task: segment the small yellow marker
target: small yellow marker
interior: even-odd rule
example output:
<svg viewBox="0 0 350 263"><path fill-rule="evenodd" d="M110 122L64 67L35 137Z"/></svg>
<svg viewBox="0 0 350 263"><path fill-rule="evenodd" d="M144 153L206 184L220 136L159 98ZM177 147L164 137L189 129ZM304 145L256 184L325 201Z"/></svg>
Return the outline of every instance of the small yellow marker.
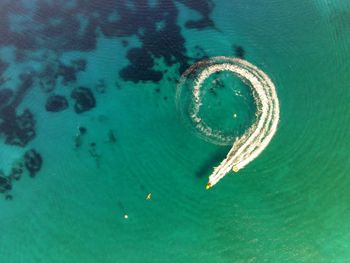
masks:
<svg viewBox="0 0 350 263"><path fill-rule="evenodd" d="M234 118L237 118L237 114L235 112L233 115Z"/></svg>
<svg viewBox="0 0 350 263"><path fill-rule="evenodd" d="M233 172L238 172L239 169L238 168L235 164L232 169Z"/></svg>
<svg viewBox="0 0 350 263"><path fill-rule="evenodd" d="M151 200L152 196L152 194L150 193L146 196L146 200Z"/></svg>
<svg viewBox="0 0 350 263"><path fill-rule="evenodd" d="M128 219L128 215L126 213L124 216L124 219Z"/></svg>

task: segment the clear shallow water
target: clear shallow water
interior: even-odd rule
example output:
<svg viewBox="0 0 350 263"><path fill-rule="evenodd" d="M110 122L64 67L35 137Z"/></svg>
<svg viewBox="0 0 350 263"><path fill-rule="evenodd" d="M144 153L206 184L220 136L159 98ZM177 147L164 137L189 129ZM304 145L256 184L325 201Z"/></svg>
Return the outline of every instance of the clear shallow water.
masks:
<svg viewBox="0 0 350 263"><path fill-rule="evenodd" d="M225 145L232 145L235 139L239 137L252 125L256 118L255 114L257 109L251 89L249 85L244 83L239 77L228 71L218 72L211 75L201 85L199 100L197 103L193 96L194 88L194 82L200 73L194 70L177 86L176 97L176 102L177 108L181 115L183 121L199 135L201 135L203 139L208 140L214 143ZM199 128L194 118L194 114L200 119L202 128ZM209 65L197 66L204 69Z"/></svg>
<svg viewBox="0 0 350 263"><path fill-rule="evenodd" d="M18 113L28 106L36 118L36 137L24 147L4 145L5 136L2 134L0 167L7 173L15 160L21 158L26 150L35 148L43 158L42 168L33 180L26 174L13 183L12 200L1 200L0 261L10 262L277 262L345 262L349 260L349 180L350 161L348 156L349 140L349 36L350 28L346 22L350 13L350 6L344 1L328 3L324 1L293 2L279 1L263 4L259 1L216 1L211 16L218 30L208 28L200 30L186 28L185 24L189 17L200 17L197 12L177 2L178 14L175 21L181 28L187 56L194 57L199 45L208 56L223 55L234 55L233 44L244 47L246 59L262 68L275 82L281 105L281 118L278 132L267 149L252 163L235 175L229 175L210 191L204 189L209 174L227 152L228 148L211 144L198 137L183 123L175 107L175 80L179 78L179 65L167 66L161 58L155 67L168 70L159 83L124 81L118 72L129 64L126 54L130 48L143 46L138 36L113 37L99 36L96 46L86 51L74 50L65 51L63 45L56 48L60 61L67 63L76 58L84 58L87 62L85 71L77 73L77 80L66 85L58 84L52 93L66 96L69 101L69 108L58 113L47 112L44 107L49 94L42 92L38 84L33 85L17 108ZM13 78L0 87L15 89L19 84L18 73L41 67L48 60L36 59L47 45L54 46L55 41L48 38L40 50L28 51L23 61L15 63L9 49L16 50L10 44L2 43L1 59L10 63L3 75ZM74 113L73 101L70 97L72 89L81 85L91 88L96 99L96 107L81 114ZM80 125L87 128L80 149L74 149L74 138ZM173 35L166 34L161 37L170 52L177 49ZM104 79L106 86L105 94L97 92L95 87L100 79ZM96 142L96 151L99 156L99 168L91 153L91 142ZM113 131L117 139L115 143L109 143L109 130ZM153 196L151 201L144 200L149 191ZM128 46L124 47L122 40L128 40ZM128 221L123 218L125 212L129 215ZM66 25L73 27L72 21Z"/></svg>

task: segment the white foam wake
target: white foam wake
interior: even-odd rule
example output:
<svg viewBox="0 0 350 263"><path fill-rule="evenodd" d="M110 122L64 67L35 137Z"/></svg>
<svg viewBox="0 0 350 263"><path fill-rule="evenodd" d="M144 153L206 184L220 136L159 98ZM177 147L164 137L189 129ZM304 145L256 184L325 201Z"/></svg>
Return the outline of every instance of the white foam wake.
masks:
<svg viewBox="0 0 350 263"><path fill-rule="evenodd" d="M180 86L191 72L199 70L198 76L194 78L192 93L192 108L190 112L190 116L197 129L208 136L221 137L220 133L215 136L213 132L198 115L202 104L201 99L201 87L205 80L211 75L217 72L224 71L230 71L236 75L251 87L257 109L256 116L256 120L248 130L239 138L235 140L232 147L224 160L217 166L209 177L208 188L213 186L231 170L236 172L244 167L258 156L268 145L276 131L279 118L279 104L274 84L268 76L261 70L252 64L242 59L227 57L216 57L203 61L199 62L189 68L184 74L180 81Z"/></svg>

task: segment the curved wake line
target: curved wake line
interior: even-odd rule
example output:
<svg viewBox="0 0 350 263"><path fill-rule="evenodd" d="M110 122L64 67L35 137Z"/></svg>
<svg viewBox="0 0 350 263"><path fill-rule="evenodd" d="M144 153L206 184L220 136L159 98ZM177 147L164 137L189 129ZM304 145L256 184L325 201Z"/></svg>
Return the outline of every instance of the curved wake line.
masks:
<svg viewBox="0 0 350 263"><path fill-rule="evenodd" d="M201 89L204 82L210 75L222 71L228 71L232 72L251 87L257 109L256 114L256 120L246 132L239 138L235 140L232 147L224 160L217 166L209 177L207 188L214 186L221 179L231 170L235 172L243 168L257 157L267 147L273 136L276 132L279 119L279 103L274 85L270 78L262 70L250 63L241 59L221 56L198 62L190 67L183 75L180 81L180 85L183 85L192 72L199 74L194 79L192 89L192 107L190 111L190 117L196 128L203 134L211 138L218 139L224 142L232 141L232 137L226 137L222 135L220 131L215 131L206 124L199 115L200 109L202 104L201 97ZM180 88L178 96L179 97L181 92ZM181 101L178 97L176 101Z"/></svg>
<svg viewBox="0 0 350 263"><path fill-rule="evenodd" d="M270 78L261 70L252 64L244 60L236 58L217 57L213 60L222 60L230 62L218 64L211 66L202 72L198 78L193 93L193 97L199 96L199 92L202 82L212 74L219 71L230 71L234 73L240 78L247 81L253 90L254 97L257 107L257 121L238 139L234 143L226 158L217 166L209 177L208 188L213 186L228 173L231 169L236 172L244 167L256 158L268 145L276 131L279 119L279 103L274 85Z"/></svg>

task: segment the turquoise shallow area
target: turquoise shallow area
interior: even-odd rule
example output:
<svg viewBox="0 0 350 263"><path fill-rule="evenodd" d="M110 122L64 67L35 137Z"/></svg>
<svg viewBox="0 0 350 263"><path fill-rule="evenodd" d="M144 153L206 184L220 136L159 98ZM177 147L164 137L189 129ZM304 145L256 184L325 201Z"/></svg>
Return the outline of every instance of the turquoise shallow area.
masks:
<svg viewBox="0 0 350 263"><path fill-rule="evenodd" d="M120 79L117 71L127 65L126 49L119 38L99 37L96 50L85 52L63 52L61 60L68 60L82 56L87 59L87 70L78 74L78 84L89 86L104 78L106 85L106 93L96 93L97 108L79 115L70 108L57 114L44 111L45 96L36 86L27 94L19 108L30 107L37 119L37 137L26 147L38 149L44 158L42 169L34 179L25 176L13 185L13 200L0 199L0 262L126 262L164 263L288 262L350 262L350 256L350 156L350 106L350 61L350 4L346 1L311 0L307 1L215 0L215 7L211 16L217 29L189 29L184 26L186 18L199 15L180 3L178 20L189 56L194 52L196 44L200 46L208 56L234 56L232 45L239 45L245 48L245 58L265 71L275 82L280 103L281 115L277 133L268 147L258 158L236 174L228 175L209 191L205 191L207 177L228 151L229 147L212 144L197 136L181 119L175 105L176 83L165 78L159 84L126 82ZM1 141L0 166L4 171L23 154L18 147L6 145ZM89 129L79 150L74 149L74 137L80 124ZM90 142L96 142L96 151L101 155L99 167L89 153ZM159 67L168 70L167 77L179 79L177 66L167 67L160 61ZM12 64L6 74L16 76L16 72L27 66L23 64ZM117 136L116 143L108 143L108 132L111 128ZM129 37L129 46L141 46L137 37ZM2 57L11 53L7 50L1 49ZM147 193L152 193L152 200L145 201ZM61 93L68 96L69 91L61 87Z"/></svg>

